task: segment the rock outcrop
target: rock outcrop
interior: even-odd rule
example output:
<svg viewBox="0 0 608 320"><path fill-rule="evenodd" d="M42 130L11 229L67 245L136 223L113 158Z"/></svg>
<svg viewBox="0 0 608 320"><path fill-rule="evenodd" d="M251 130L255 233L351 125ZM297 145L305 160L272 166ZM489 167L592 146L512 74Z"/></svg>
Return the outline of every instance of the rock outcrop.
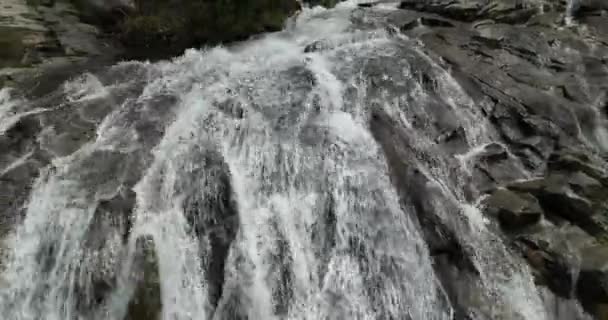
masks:
<svg viewBox="0 0 608 320"><path fill-rule="evenodd" d="M296 0L232 1L193 1L187 0L173 1L113 0L2 0L0 15L0 87L31 77L32 72L37 73L55 67L70 67L92 61L97 65L106 64L122 59L153 59L166 58L181 54L187 48L241 40L260 33L281 30L287 18L294 14L301 7ZM332 5L335 1L326 1L319 4Z"/></svg>
<svg viewBox="0 0 608 320"><path fill-rule="evenodd" d="M245 39L253 35L264 32L281 30L286 19L295 13L299 8L298 2L294 0L286 0L240 1L236 0L224 1L192 1L188 0L172 1L154 1L136 0L134 4L135 9L132 14L128 14L119 26L121 38L124 44L132 49L134 54L145 57L155 51L166 49L173 51L168 53L179 54L186 48Z"/></svg>
<svg viewBox="0 0 608 320"><path fill-rule="evenodd" d="M82 13L70 1L2 0L0 4L0 67L0 87L7 85L12 85L45 73L52 69L71 69L69 75L75 74L73 69L93 61L95 65L101 66L114 62L123 52L120 44L95 25L83 22L80 18Z"/></svg>
<svg viewBox="0 0 608 320"><path fill-rule="evenodd" d="M604 1L579 1L571 8L566 1L545 1L531 2L503 0L457 1L425 1L407 0L400 3L401 11L392 14L388 19L404 33L420 42L425 53L450 70L462 88L482 106L486 115L493 123L502 140L500 144L486 146L476 157L473 167L473 181L478 191L487 195L483 202L487 216L497 221L502 228L505 237L528 262L535 272L537 282L545 285L557 295L569 299L579 299L586 310L599 319L606 319L607 239L608 200L606 118L608 102L608 18Z"/></svg>

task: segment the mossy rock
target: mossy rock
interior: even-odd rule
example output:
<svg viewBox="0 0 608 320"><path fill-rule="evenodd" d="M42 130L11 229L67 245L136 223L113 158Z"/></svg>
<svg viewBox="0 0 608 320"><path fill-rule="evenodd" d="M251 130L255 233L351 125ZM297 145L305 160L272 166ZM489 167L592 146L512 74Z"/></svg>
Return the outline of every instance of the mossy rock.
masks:
<svg viewBox="0 0 608 320"><path fill-rule="evenodd" d="M79 16L84 22L102 26L113 31L117 31L121 21L126 17L134 13L134 11L130 1L124 0L69 0L78 10ZM41 1L39 0L30 0L33 1Z"/></svg>
<svg viewBox="0 0 608 320"><path fill-rule="evenodd" d="M250 36L264 32L281 30L285 20L299 9L299 3L294 0L224 0L220 1L200 0L196 1L178 0L174 1L166 0L136 0L135 14L126 18L122 25L122 40L129 47L161 48L163 49L172 48L176 51L205 44L214 44L246 39Z"/></svg>
<svg viewBox="0 0 608 320"><path fill-rule="evenodd" d="M338 3L342 1L340 0L311 0L309 1L305 1L305 3L311 6L322 6L327 8L331 8L335 6Z"/></svg>

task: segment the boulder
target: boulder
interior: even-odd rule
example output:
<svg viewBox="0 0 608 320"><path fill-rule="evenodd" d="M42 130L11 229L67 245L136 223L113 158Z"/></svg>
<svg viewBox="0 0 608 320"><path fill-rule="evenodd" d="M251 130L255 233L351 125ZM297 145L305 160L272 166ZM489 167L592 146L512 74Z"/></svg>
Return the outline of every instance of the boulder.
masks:
<svg viewBox="0 0 608 320"><path fill-rule="evenodd" d="M470 22L479 18L479 12L482 8L484 4L484 0L464 1L449 1L445 0L439 1L432 1L406 0L400 3L399 7L403 9L408 9L439 14L445 17L461 21Z"/></svg>
<svg viewBox="0 0 608 320"><path fill-rule="evenodd" d="M328 8L330 8L334 6L342 0L307 0L302 2L311 6L322 6Z"/></svg>
<svg viewBox="0 0 608 320"><path fill-rule="evenodd" d="M462 159L472 164L472 182L475 189L482 193L490 193L500 186L505 184L525 177L525 171L513 156L511 156L503 144L497 143L490 143L470 153Z"/></svg>
<svg viewBox="0 0 608 320"><path fill-rule="evenodd" d="M574 270L570 266L569 262L553 250L549 249L546 243L527 239L519 239L518 246L521 251L523 256L534 271L535 281L540 284L546 286L559 297L570 298L574 286L573 281L573 274Z"/></svg>
<svg viewBox="0 0 608 320"><path fill-rule="evenodd" d="M593 14L600 14L601 11L608 10L608 2L601 0L573 0L574 4L573 10L572 14L576 16L581 16Z"/></svg>
<svg viewBox="0 0 608 320"><path fill-rule="evenodd" d="M134 13L135 7L135 2L132 0L71 0L78 9L79 14L83 21L96 24L102 24L108 26L115 24L123 19L126 15Z"/></svg>
<svg viewBox="0 0 608 320"><path fill-rule="evenodd" d="M589 155L582 152L568 151L565 150L552 154L548 160L548 169L554 171L566 171L568 172L579 171L594 179L596 179L604 185L608 185L608 172L599 165L597 160L592 159Z"/></svg>
<svg viewBox="0 0 608 320"><path fill-rule="evenodd" d="M564 219L580 227L591 235L600 236L607 232L605 224L603 222L604 212L606 205L604 196L607 191L598 181L580 172L573 172L571 173L550 173L545 177L516 182L508 185L509 189L516 192L526 192L535 196L549 219Z"/></svg>
<svg viewBox="0 0 608 320"><path fill-rule="evenodd" d="M585 308L592 313L595 313L601 319L602 310L605 310L602 306L608 304L608 246L604 245L595 245L581 250L581 266L577 286L577 294L579 299Z"/></svg>
<svg viewBox="0 0 608 320"><path fill-rule="evenodd" d="M505 189L498 189L491 194L485 201L486 212L492 215L496 215L501 225L504 229L511 230L518 229L533 225L539 222L543 214L543 211L540 206L537 199L531 195L526 193L518 193Z"/></svg>
<svg viewBox="0 0 608 320"><path fill-rule="evenodd" d="M568 224L558 226L548 222L544 222L534 229L528 229L525 233L517 235L514 239L515 248L518 248L534 272L535 278L538 283L546 286L559 297L568 298L573 298L576 291L580 262L581 253L584 249L594 245L597 241L578 227Z"/></svg>

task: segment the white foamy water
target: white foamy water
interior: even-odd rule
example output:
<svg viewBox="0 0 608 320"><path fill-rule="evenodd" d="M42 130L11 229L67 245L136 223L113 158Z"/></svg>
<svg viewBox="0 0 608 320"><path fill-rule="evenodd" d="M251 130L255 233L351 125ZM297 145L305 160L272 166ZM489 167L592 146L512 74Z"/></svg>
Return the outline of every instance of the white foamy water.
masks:
<svg viewBox="0 0 608 320"><path fill-rule="evenodd" d="M1 89L0 90L0 135L4 135L7 130L9 129L22 118L28 115L40 113L46 110L39 108L30 109L26 100L15 96L13 90L7 87Z"/></svg>

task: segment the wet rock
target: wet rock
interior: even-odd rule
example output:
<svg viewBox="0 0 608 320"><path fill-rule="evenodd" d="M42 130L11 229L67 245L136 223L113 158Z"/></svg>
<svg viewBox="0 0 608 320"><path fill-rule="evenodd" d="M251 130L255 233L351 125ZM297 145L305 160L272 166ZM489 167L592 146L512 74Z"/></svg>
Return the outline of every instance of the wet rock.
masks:
<svg viewBox="0 0 608 320"><path fill-rule="evenodd" d="M601 11L608 10L608 5L605 1L599 0L577 0L579 1L574 1L575 5L573 9L573 14L577 16L592 15L596 15L601 14Z"/></svg>
<svg viewBox="0 0 608 320"><path fill-rule="evenodd" d="M137 284L129 305L125 320L158 320L161 316L162 304L158 262L154 246L154 242L152 238L142 237L137 239L136 244L134 266L132 273Z"/></svg>
<svg viewBox="0 0 608 320"><path fill-rule="evenodd" d="M380 3L381 2L369 2L365 3L359 3L358 6L364 8L369 8L374 6Z"/></svg>
<svg viewBox="0 0 608 320"><path fill-rule="evenodd" d="M492 191L498 186L522 178L524 173L521 167L509 154L503 145L496 143L492 143L485 146L478 154L472 155L473 159L469 160L474 162L473 169L473 181L477 190L483 193Z"/></svg>
<svg viewBox="0 0 608 320"><path fill-rule="evenodd" d="M549 244L545 241L537 239L528 239L524 237L518 240L518 245L524 257L535 272L535 279L537 283L545 285L559 297L570 298L573 292L575 275L576 270L572 269L571 262L568 256L564 256L552 249Z"/></svg>
<svg viewBox="0 0 608 320"><path fill-rule="evenodd" d="M453 24L449 21L441 19L432 18L428 17L421 17L420 19L420 23L425 26L432 27L454 27L454 24Z"/></svg>
<svg viewBox="0 0 608 320"><path fill-rule="evenodd" d="M167 54L181 54L184 49L205 44L213 44L245 39L253 35L264 32L281 30L286 19L297 11L301 5L295 0L282 1L278 3L270 0L258 1L191 1L187 0L171 1L164 0L151 2L143 0L135 0L135 13L127 16L120 28L122 42L130 48L129 53L134 58L145 57L151 53L149 49Z"/></svg>
<svg viewBox="0 0 608 320"><path fill-rule="evenodd" d="M314 244L315 252L316 256L321 257L322 261L321 265L319 267L319 271L320 275L319 279L323 279L328 271L329 263L331 259L331 253L336 245L337 240L336 233L337 233L336 226L337 222L335 201L332 195L328 194L325 200L318 202L322 205L318 212L323 212L319 220L314 223L312 227L314 231L311 236L311 240Z"/></svg>
<svg viewBox="0 0 608 320"><path fill-rule="evenodd" d="M517 1L503 0L483 1L485 0L463 1L462 0L452 1L443 0L437 1L427 1L407 0L400 3L401 9L410 9L438 14L453 19L461 21L470 22L477 20L490 19L497 22L508 23L526 23L538 10L531 6L524 6L522 2Z"/></svg>
<svg viewBox="0 0 608 320"><path fill-rule="evenodd" d="M24 210L23 206L27 200L32 184L38 176L40 170L46 163L46 159L38 149L36 145L37 135L41 129L39 120L34 116L29 116L21 118L17 121L2 134L0 134L0 149L4 150L0 155L0 235L4 235L14 224L20 222L23 217Z"/></svg>
<svg viewBox="0 0 608 320"><path fill-rule="evenodd" d="M479 96L479 92L491 101L483 109L514 156L520 160L524 167L536 174L542 174L546 168L548 156L560 147L574 144L579 131L576 124L580 122L584 135L593 140L594 117L588 106L592 100L601 98L601 91L585 90L586 84L603 83L608 79L594 60L602 56L602 49L593 50L591 42L600 40L582 41L579 36L564 30L559 32L555 27L565 9L565 4L556 3L542 13L534 6L515 1L497 0L493 1L467 1L467 5L473 8L464 17L451 15L449 11L461 6L464 1L402 1L402 9L415 10L420 14L437 14L449 19L460 19L473 22L457 29L430 27L423 33L414 29L419 25L419 15L402 14L404 21L408 21L402 31L421 40L428 50L438 55L450 66L465 90L473 96ZM476 176L482 189L507 182L492 176L513 170L497 170L480 167ZM578 76L576 70L582 65L589 65L584 76ZM522 17L513 20L500 18L522 13ZM537 20L524 24L529 17ZM506 163L515 163L512 159Z"/></svg>
<svg viewBox="0 0 608 320"><path fill-rule="evenodd" d="M592 178L597 180L603 184L608 184L608 173L589 156L584 153L567 151L555 152L548 160L548 169L555 171L565 171L572 172L579 171L587 175Z"/></svg>
<svg viewBox="0 0 608 320"><path fill-rule="evenodd" d="M233 199L232 190L228 168L221 155L215 151L203 152L195 155L197 160L188 173L189 177L182 177L179 188L185 192L186 196L184 203L185 215L192 229L192 233L199 239L202 248L207 248L202 258L207 277L210 303L215 307L222 295L225 275L225 266L229 251L238 229L238 210Z"/></svg>
<svg viewBox="0 0 608 320"><path fill-rule="evenodd" d="M135 192L121 185L116 195L112 198L107 200L102 200L99 202L95 216L96 218L106 216L110 227L119 232L125 245L129 237L131 231L133 216L133 210L135 206L136 196ZM93 225L103 225L102 221L94 221ZM95 242L99 244L99 240L91 240ZM101 234L99 238L103 238L103 234ZM94 237L90 239L95 239Z"/></svg>
<svg viewBox="0 0 608 320"><path fill-rule="evenodd" d="M72 0L78 9L78 13L83 20L95 24L111 24L119 21L129 14L134 12L136 8L135 5L135 1L131 0Z"/></svg>
<svg viewBox="0 0 608 320"><path fill-rule="evenodd" d="M579 299L583 305L590 313L595 314L598 319L604 319L605 313L605 305L608 304L608 247L605 245L597 245L586 248L581 251L581 266L577 286L577 294Z"/></svg>
<svg viewBox="0 0 608 320"><path fill-rule="evenodd" d="M440 1L426 2L415 0L400 1L400 8L405 9L410 9L440 14L440 15L457 20L469 22L475 20L479 17L478 13L483 6L483 1L478 0L474 1Z"/></svg>
<svg viewBox="0 0 608 320"><path fill-rule="evenodd" d="M470 293L474 291L478 271L466 253L455 232L450 226L437 215L436 208L432 200L441 197L433 187L428 178L411 163L408 135L386 114L376 109L373 114L370 123L372 134L381 147L387 160L390 173L391 181L397 190L402 206L410 208L414 211L424 238L434 262L434 268L447 291L448 299L458 315L464 316L468 307L473 303ZM450 208L452 214L456 214L459 208Z"/></svg>
<svg viewBox="0 0 608 320"><path fill-rule="evenodd" d="M599 236L606 233L606 228L603 222L603 213L606 207L605 200L606 189L596 180L580 172L565 174L552 173L544 178L540 178L514 183L507 187L511 190L533 194L539 201L548 218L557 217L567 220L579 226L592 235Z"/></svg>
<svg viewBox="0 0 608 320"><path fill-rule="evenodd" d="M430 17L421 17L417 19L402 25L401 30L404 31L412 29L416 27L422 26L433 27L454 27L454 24L447 20Z"/></svg>
<svg viewBox="0 0 608 320"><path fill-rule="evenodd" d="M400 31L405 32L403 31L408 31L415 28L420 26L420 22L419 19L414 19L416 20L413 20L404 24L400 27Z"/></svg>
<svg viewBox="0 0 608 320"><path fill-rule="evenodd" d="M334 6L338 3L342 1L343 0L305 0L304 3L313 6L315 6L319 5L328 8L330 8ZM360 4L360 6L372 6L374 2L372 2L368 3Z"/></svg>
<svg viewBox="0 0 608 320"><path fill-rule="evenodd" d="M513 141L514 147L513 154L519 157L524 165L528 168L533 170L544 171L546 168L546 161L555 149L554 140L550 137L536 135L527 137Z"/></svg>
<svg viewBox="0 0 608 320"><path fill-rule="evenodd" d="M120 45L110 37L91 24L83 23L79 18L78 11L69 0L50 1L28 0L2 0L0 14L0 84L9 84L13 86L21 87L23 81L35 83L23 86L33 91L40 87L56 85L56 83L45 81L38 82L32 80L54 68L80 64L91 58L96 59L95 64L101 65L108 61L114 61L121 52Z"/></svg>
<svg viewBox="0 0 608 320"><path fill-rule="evenodd" d="M331 45L326 42L328 41L318 40L308 45L304 48L304 52L307 53L315 52L325 50L332 47L331 46Z"/></svg>
<svg viewBox="0 0 608 320"><path fill-rule="evenodd" d="M498 189L490 195L485 202L486 212L492 215L497 215L502 227L508 230L518 229L538 223L543 215L543 212L536 198L529 194L522 193L518 193L504 189Z"/></svg>
<svg viewBox="0 0 608 320"><path fill-rule="evenodd" d="M83 248L83 256L78 267L82 273L91 274L88 278L79 279L75 284L76 307L82 317L87 318L95 318L94 314L105 304L109 301L111 293L117 288L121 275L121 266L120 259L123 253L122 248L127 242L131 226L131 215L134 204L134 193L124 190L111 199L100 201L96 208L90 223L86 231L86 235L82 244Z"/></svg>

